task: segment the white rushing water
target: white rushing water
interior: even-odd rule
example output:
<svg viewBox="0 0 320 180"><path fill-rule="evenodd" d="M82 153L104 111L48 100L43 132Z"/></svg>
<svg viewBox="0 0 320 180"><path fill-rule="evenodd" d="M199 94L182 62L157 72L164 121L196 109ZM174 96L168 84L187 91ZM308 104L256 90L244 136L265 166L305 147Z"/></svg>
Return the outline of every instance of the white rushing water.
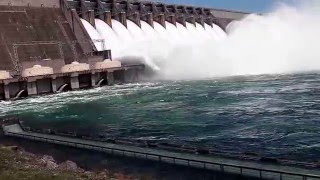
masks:
<svg viewBox="0 0 320 180"><path fill-rule="evenodd" d="M306 71L320 70L320 52L318 49L318 42L320 42L320 25L319 4L315 1L309 1L309 6L289 7L283 5L272 12L262 16L253 14L246 17L242 20L231 23L227 28L228 36L222 29L216 25L210 26L206 24L203 26L197 23L196 26L187 22L185 27L178 23L176 26L166 21L166 28L154 21L154 28L142 20L140 27L130 20L127 21L127 28L117 21L112 19L112 28L100 20L96 20L98 34L106 41L105 46L111 49L114 59L124 61L135 61L140 60L158 72L158 77L166 79L192 79L207 78L215 76L243 75L262 74L287 73ZM98 38L98 36L87 22L83 21L92 39Z"/></svg>
<svg viewBox="0 0 320 180"><path fill-rule="evenodd" d="M104 44L101 40L103 39L101 35L99 33L90 23L83 19L81 19L82 22L91 39L93 40L95 46L98 51L101 51L105 49Z"/></svg>
<svg viewBox="0 0 320 180"><path fill-rule="evenodd" d="M103 21L99 19L95 19L95 22L96 28L98 32L104 40L106 50L107 49L112 49L112 55L116 57L119 56L120 56L121 49L119 48L121 43L121 41L117 37L115 33L111 27L109 26Z"/></svg>

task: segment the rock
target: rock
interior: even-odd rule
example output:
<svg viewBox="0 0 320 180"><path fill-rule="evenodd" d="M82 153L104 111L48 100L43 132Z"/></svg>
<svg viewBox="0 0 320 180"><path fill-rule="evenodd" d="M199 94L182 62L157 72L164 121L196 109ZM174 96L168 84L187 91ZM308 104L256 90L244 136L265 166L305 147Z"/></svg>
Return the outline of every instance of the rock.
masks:
<svg viewBox="0 0 320 180"><path fill-rule="evenodd" d="M23 152L23 156L24 155L31 158L36 158L37 156L35 154L27 152Z"/></svg>
<svg viewBox="0 0 320 180"><path fill-rule="evenodd" d="M55 162L54 158L51 156L45 155L40 159L45 162L52 161L50 162Z"/></svg>
<svg viewBox="0 0 320 180"><path fill-rule="evenodd" d="M51 169L49 170L55 169L59 166L54 162L50 161L49 160L46 164L46 168Z"/></svg>
<svg viewBox="0 0 320 180"><path fill-rule="evenodd" d="M79 169L78 168L77 164L71 161L67 161L65 162L60 164L59 167L65 170L71 171L75 171Z"/></svg>
<svg viewBox="0 0 320 180"><path fill-rule="evenodd" d="M98 177L103 179L107 179L108 175L106 172L100 172L98 175Z"/></svg>
<svg viewBox="0 0 320 180"><path fill-rule="evenodd" d="M5 148L13 151L18 151L19 149L19 147L17 146L9 146Z"/></svg>
<svg viewBox="0 0 320 180"><path fill-rule="evenodd" d="M122 179L122 180L129 179L133 179L131 178L130 177L125 175L121 173L115 173L114 175L115 179L119 179L117 180Z"/></svg>
<svg viewBox="0 0 320 180"><path fill-rule="evenodd" d="M46 168L50 169L54 169L58 167L57 163L55 161L52 156L44 155L41 159L42 162Z"/></svg>
<svg viewBox="0 0 320 180"><path fill-rule="evenodd" d="M90 176L91 178L92 173L88 171L85 171L81 176L82 178L89 179Z"/></svg>

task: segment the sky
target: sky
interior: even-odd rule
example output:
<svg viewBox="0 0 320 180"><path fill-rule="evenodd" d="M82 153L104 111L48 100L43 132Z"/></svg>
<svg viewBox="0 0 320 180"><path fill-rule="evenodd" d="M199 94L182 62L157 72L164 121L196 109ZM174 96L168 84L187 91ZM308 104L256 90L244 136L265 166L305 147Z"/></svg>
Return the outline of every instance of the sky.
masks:
<svg viewBox="0 0 320 180"><path fill-rule="evenodd" d="M208 7L222 9L236 10L240 11L251 12L256 12L261 13L268 12L273 7L277 4L282 2L291 4L293 2L298 0L156 0L159 2L164 2L170 4L186 4L204 7Z"/></svg>

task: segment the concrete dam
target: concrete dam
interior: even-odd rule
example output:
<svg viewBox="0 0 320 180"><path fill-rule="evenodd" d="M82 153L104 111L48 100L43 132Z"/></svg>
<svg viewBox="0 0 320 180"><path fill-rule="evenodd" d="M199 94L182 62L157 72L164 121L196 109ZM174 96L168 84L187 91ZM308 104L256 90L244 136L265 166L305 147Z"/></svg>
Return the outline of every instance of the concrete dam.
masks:
<svg viewBox="0 0 320 180"><path fill-rule="evenodd" d="M50 93L56 93L71 90L83 89L106 85L138 81L145 68L144 63L129 63L118 60L122 53L108 44L112 37L107 36L111 34L116 34L120 37L125 37L128 30L135 28L142 32L143 28L165 31L172 29L197 29L193 32L202 31L215 32L220 29L225 30L228 24L234 20L241 19L246 13L232 11L177 5L170 5L145 1L103 0L20 0L2 0L0 6L0 99L5 100ZM98 29L109 28L109 33L101 34ZM122 45L122 38L118 38L118 46Z"/></svg>

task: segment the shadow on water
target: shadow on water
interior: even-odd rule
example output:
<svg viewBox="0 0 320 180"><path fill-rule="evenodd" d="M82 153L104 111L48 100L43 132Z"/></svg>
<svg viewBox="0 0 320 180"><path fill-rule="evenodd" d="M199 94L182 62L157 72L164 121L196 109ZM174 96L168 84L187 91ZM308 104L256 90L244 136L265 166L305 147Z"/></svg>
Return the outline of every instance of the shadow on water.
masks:
<svg viewBox="0 0 320 180"><path fill-rule="evenodd" d="M107 170L112 173L119 173L135 177L143 177L147 179L160 179L177 180L175 179L192 180L198 179L205 180L236 180L255 179L253 178L249 178L233 175L224 174L211 171L172 165L168 164L124 157L110 155L103 153L79 149L58 145L44 143L10 137L4 137L1 133L0 138L0 144L13 146L18 146L24 149L25 151L33 153L39 156L47 155L51 156L59 163L70 160L78 164L78 166L86 170L92 171Z"/></svg>

